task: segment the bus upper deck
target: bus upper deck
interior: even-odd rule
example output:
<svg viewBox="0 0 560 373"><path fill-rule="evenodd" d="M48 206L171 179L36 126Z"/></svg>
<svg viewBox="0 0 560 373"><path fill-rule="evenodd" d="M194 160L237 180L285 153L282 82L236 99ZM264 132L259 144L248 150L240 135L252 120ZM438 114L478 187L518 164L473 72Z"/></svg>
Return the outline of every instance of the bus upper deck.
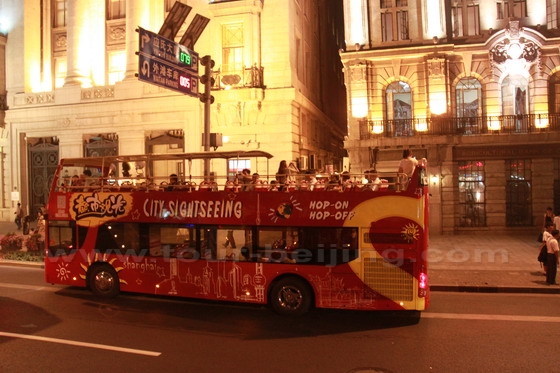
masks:
<svg viewBox="0 0 560 373"><path fill-rule="evenodd" d="M427 185L425 174L425 162L421 163L417 177L409 180L407 175L394 172L377 172L373 170L358 174L343 172L324 173L313 170L294 172L280 175L270 165L271 154L263 151L225 151L219 152L152 154L96 157L84 158L66 158L61 160L55 176L53 189L57 191L94 191L103 192L126 191L224 191L231 192L254 191L330 191L351 192L362 191L403 192L410 191L417 192L418 186ZM244 167L251 158L254 166L249 175L243 175Z"/></svg>

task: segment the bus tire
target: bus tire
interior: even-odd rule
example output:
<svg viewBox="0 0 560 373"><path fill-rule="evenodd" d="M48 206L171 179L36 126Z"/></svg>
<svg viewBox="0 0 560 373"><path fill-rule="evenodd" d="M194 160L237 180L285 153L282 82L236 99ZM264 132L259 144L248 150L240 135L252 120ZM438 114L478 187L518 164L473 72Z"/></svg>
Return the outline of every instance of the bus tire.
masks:
<svg viewBox="0 0 560 373"><path fill-rule="evenodd" d="M117 296L119 294L120 290L118 274L113 267L107 264L103 264L99 265L95 265L90 268L88 276L88 288L97 296L108 298Z"/></svg>
<svg viewBox="0 0 560 373"><path fill-rule="evenodd" d="M269 302L273 309L279 314L292 316L301 315L307 312L311 308L312 300L312 292L309 285L301 279L294 277L286 277L277 281L272 287L269 294Z"/></svg>

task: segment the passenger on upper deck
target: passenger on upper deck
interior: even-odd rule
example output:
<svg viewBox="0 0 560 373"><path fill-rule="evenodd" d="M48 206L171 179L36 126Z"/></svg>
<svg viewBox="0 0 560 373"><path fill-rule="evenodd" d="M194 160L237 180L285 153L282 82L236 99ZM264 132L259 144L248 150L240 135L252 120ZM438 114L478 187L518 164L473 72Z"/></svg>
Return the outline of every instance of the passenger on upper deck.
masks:
<svg viewBox="0 0 560 373"><path fill-rule="evenodd" d="M251 174L250 169L246 168L242 170L242 171L238 178L239 182L241 185L241 190L244 191L248 188L247 187L251 182L252 178Z"/></svg>
<svg viewBox="0 0 560 373"><path fill-rule="evenodd" d="M367 182L364 186L363 190L365 190L378 191L380 187L381 181L376 170L372 169L373 170L367 170L365 173L365 179Z"/></svg>
<svg viewBox="0 0 560 373"><path fill-rule="evenodd" d="M180 184L177 174L172 173L169 177L169 183L165 188L166 191L170 191L177 190L177 189Z"/></svg>
<svg viewBox="0 0 560 373"><path fill-rule="evenodd" d="M279 165L278 172L277 170L276 177L276 181L278 182L280 191L281 190L283 190L287 182L287 177L289 172L288 169L287 162L284 160L282 160Z"/></svg>
<svg viewBox="0 0 560 373"><path fill-rule="evenodd" d="M418 161L415 157L414 158L410 149L404 149L402 158L400 161L398 170L399 184L400 187L399 190L404 190L407 186L410 178L414 172L417 165L418 165Z"/></svg>
<svg viewBox="0 0 560 373"><path fill-rule="evenodd" d="M340 179L338 174L334 173L329 176L329 180L327 186L327 190L332 191L339 191L341 190L341 186Z"/></svg>
<svg viewBox="0 0 560 373"><path fill-rule="evenodd" d="M254 191L257 187L260 183L261 185L260 175L257 173L253 173L251 181L246 187L245 191Z"/></svg>

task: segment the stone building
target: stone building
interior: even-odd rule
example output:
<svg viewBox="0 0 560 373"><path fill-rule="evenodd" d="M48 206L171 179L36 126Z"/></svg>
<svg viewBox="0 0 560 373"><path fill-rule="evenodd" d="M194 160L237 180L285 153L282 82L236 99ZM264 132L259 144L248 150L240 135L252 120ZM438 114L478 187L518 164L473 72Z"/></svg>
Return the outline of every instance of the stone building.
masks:
<svg viewBox="0 0 560 373"><path fill-rule="evenodd" d="M282 159L298 161L300 168L320 169L331 164L342 168L344 154L343 139L347 132L344 78L339 52L344 44L342 3L325 0L249 0L225 1L181 0L174 13L175 0L0 0L0 125L0 172L2 176L0 210L3 220L12 219L14 206L20 199L32 215L45 202L52 174L59 158L90 156L105 154L134 154L148 152L195 152L204 150L203 135L207 116L213 143L221 150L264 150L274 155L273 169ZM205 115L205 105L195 96L182 93L167 87L139 80L138 73L148 73L139 62L139 27L162 36L197 53L199 58L208 55L214 60L212 94L214 98L209 115ZM224 168L213 165L213 171L222 176L246 167L258 172L264 167L247 158ZM164 79L176 79L176 67L163 64L158 73ZM176 173L183 179L192 171L179 164L169 166L166 175ZM203 83L198 82L199 93L204 93Z"/></svg>
<svg viewBox="0 0 560 373"><path fill-rule="evenodd" d="M404 148L410 148L417 158L427 157L429 165L431 200L430 204L432 233L537 232L542 228L544 210L550 206L560 215L560 31L559 27L560 3L544 0L474 0L470 1L440 0L344 0L346 47L341 53L347 86L349 135L345 142L352 173L376 167L377 171L395 170Z"/></svg>

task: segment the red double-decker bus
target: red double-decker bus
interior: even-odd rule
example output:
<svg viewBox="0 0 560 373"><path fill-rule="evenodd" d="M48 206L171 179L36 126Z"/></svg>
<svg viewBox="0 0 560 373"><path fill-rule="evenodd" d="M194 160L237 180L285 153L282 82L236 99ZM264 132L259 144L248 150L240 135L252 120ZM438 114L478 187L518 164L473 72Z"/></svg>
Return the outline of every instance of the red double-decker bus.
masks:
<svg viewBox="0 0 560 373"><path fill-rule="evenodd" d="M425 310L429 302L427 267L428 231L428 188L425 162L421 162L410 179L396 173L365 178L361 175L325 175L303 174L277 175L269 171L270 154L260 151L151 154L62 159L54 176L47 206L46 233L45 279L48 283L87 287L98 296L115 296L120 292L129 292L271 305L278 313L302 314L312 307L367 310ZM254 174L251 182L244 180L239 173L250 165Z"/></svg>

